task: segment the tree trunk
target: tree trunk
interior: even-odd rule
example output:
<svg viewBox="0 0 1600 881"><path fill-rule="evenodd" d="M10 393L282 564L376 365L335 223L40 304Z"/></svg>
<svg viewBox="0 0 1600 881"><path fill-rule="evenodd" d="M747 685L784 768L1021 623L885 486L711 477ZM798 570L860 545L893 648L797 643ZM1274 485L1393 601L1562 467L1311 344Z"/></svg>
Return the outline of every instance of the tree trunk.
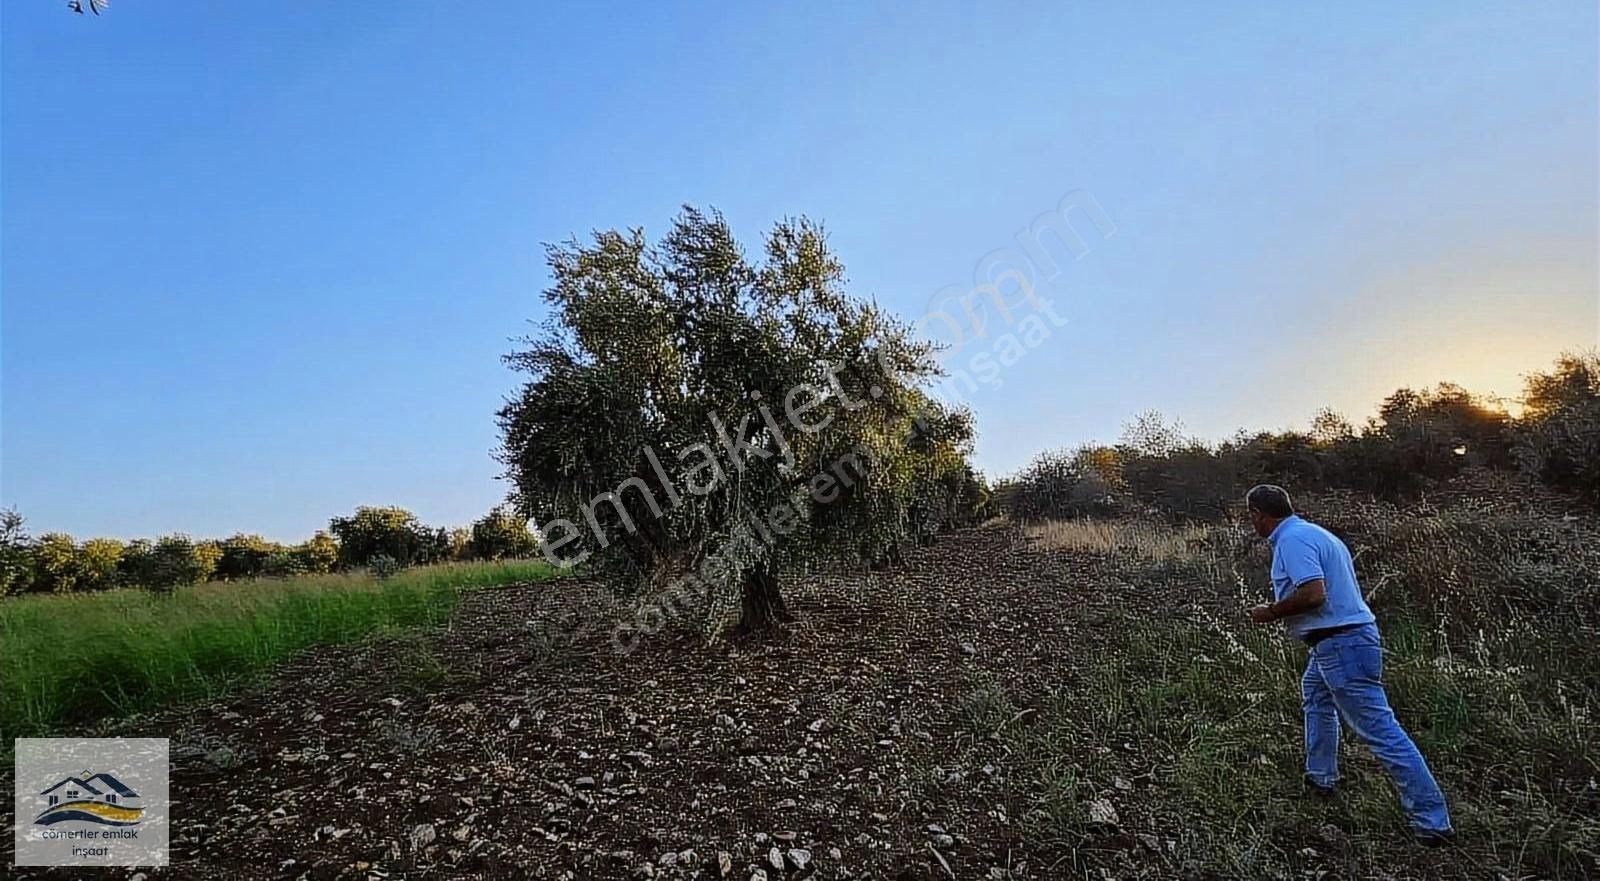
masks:
<svg viewBox="0 0 1600 881"><path fill-rule="evenodd" d="M757 567L746 575L742 588L742 610L737 632L744 634L766 632L793 620L793 616L788 612L776 579L764 565Z"/></svg>

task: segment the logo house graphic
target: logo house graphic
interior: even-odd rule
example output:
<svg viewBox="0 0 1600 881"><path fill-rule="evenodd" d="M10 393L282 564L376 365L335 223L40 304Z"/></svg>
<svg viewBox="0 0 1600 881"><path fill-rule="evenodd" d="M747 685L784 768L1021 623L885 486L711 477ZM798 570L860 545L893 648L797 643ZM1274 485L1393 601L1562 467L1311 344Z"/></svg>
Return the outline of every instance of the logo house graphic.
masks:
<svg viewBox="0 0 1600 881"><path fill-rule="evenodd" d="M142 820L143 808L138 794L107 771L91 775L86 769L77 777L69 776L61 779L39 792L39 796L45 803L45 807L34 820L34 824L47 826L68 821L80 821L107 826L130 826L138 824Z"/></svg>

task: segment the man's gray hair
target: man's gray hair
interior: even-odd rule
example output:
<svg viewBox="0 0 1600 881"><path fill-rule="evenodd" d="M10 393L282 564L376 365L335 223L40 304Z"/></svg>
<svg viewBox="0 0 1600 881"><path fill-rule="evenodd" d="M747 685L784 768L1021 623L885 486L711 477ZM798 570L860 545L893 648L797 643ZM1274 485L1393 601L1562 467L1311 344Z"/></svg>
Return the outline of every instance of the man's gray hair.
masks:
<svg viewBox="0 0 1600 881"><path fill-rule="evenodd" d="M1294 509L1289 495L1285 489L1277 485L1261 484L1250 489L1246 497L1247 507L1270 517L1281 519L1294 513Z"/></svg>

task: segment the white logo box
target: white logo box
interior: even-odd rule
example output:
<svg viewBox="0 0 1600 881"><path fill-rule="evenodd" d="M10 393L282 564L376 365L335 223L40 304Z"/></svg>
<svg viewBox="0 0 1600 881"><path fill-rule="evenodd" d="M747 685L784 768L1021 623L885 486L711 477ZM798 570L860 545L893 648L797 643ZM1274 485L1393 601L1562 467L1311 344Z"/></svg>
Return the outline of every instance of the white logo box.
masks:
<svg viewBox="0 0 1600 881"><path fill-rule="evenodd" d="M168 864L170 823L169 740L164 738L21 738L15 740L14 842L16 866L164 866Z"/></svg>

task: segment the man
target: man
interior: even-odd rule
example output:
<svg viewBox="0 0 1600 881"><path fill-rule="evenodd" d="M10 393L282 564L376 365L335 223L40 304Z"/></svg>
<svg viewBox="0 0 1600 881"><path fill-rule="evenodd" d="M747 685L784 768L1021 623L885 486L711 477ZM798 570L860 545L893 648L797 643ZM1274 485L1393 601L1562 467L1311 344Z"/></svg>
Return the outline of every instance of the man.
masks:
<svg viewBox="0 0 1600 881"><path fill-rule="evenodd" d="M1337 780L1337 751L1341 718L1377 757L1393 781L1419 842L1433 847L1448 841L1453 833L1444 798L1417 747L1396 720L1381 683L1382 653L1374 615L1364 601L1348 548L1330 532L1295 515L1288 493L1279 486L1257 485L1245 497L1253 528L1272 545L1271 577L1275 601L1251 608L1248 617L1258 624L1283 621L1289 634L1307 643L1311 650L1302 682L1307 784L1319 795L1332 797Z"/></svg>

